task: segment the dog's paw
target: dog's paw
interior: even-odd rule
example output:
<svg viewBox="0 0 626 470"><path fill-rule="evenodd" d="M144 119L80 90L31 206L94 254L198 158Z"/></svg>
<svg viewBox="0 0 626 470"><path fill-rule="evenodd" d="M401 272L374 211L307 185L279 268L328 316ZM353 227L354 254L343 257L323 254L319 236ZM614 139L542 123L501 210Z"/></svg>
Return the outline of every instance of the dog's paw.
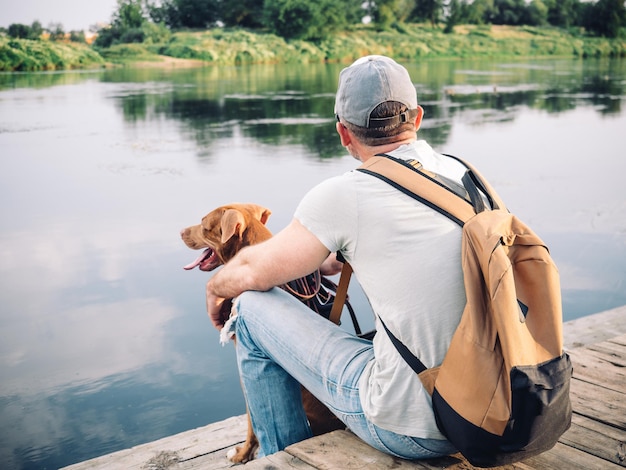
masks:
<svg viewBox="0 0 626 470"><path fill-rule="evenodd" d="M225 323L223 327L220 332L220 343L222 346L226 345L229 341L235 337L236 332L235 327L237 319L237 314L233 305L233 310L230 315L228 320Z"/></svg>
<svg viewBox="0 0 626 470"><path fill-rule="evenodd" d="M231 462L236 463L244 464L254 459L256 453L257 447L249 448L238 446L229 450L226 455Z"/></svg>
<svg viewBox="0 0 626 470"><path fill-rule="evenodd" d="M237 453L238 453L238 449L237 448L233 448L229 450L226 455L229 461L236 462L233 460Z"/></svg>

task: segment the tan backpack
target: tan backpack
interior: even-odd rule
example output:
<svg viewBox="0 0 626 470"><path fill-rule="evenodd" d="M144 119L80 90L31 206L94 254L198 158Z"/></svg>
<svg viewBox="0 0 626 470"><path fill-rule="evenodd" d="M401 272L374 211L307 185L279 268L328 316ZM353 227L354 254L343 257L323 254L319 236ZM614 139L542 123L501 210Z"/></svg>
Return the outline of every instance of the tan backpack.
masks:
<svg viewBox="0 0 626 470"><path fill-rule="evenodd" d="M436 210L462 226L462 265L467 302L462 317L443 362L439 367L428 369L383 325L399 352L416 372L432 396L433 408L439 429L473 465L483 467L502 465L518 461L550 449L570 426L572 413L569 392L572 368L568 355L563 352L561 295L558 271L544 243L531 229L508 211L499 196L474 168L458 158L468 169L463 179L463 188L441 176L424 171L418 161L408 162L386 155L369 158L358 170L376 177Z"/></svg>

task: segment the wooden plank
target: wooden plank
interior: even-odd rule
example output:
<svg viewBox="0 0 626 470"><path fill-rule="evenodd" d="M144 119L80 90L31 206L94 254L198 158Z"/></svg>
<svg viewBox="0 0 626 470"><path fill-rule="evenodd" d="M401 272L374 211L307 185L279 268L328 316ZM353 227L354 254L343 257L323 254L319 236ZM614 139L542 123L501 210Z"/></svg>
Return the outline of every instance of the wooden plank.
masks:
<svg viewBox="0 0 626 470"><path fill-rule="evenodd" d="M307 470L316 470L316 469L294 456L286 452L278 452L278 453L267 456L260 459L251 461L245 465L246 469L244 470L257 470L284 469Z"/></svg>
<svg viewBox="0 0 626 470"><path fill-rule="evenodd" d="M571 382L570 396L574 412L578 414L618 428L622 430L626 430L626 402L624 394L590 383L574 378Z"/></svg>
<svg viewBox="0 0 626 470"><path fill-rule="evenodd" d="M110 469L130 470L134 469L141 470L149 460L167 457L167 453L175 454L178 461L183 461L231 447L245 440L247 425L246 415L240 415L200 428L188 431L152 442L65 467L65 470Z"/></svg>
<svg viewBox="0 0 626 470"><path fill-rule="evenodd" d="M376 470L383 469L420 470L424 469L435 470L445 469L452 470L473 470L477 468L470 464L459 454L441 458L413 461L397 458L378 451L366 444L349 431L335 431L326 435L320 436L289 446L286 451L319 470L334 469L348 470L353 469L363 469ZM492 468L492 470L531 470L535 469L524 462Z"/></svg>
<svg viewBox="0 0 626 470"><path fill-rule="evenodd" d="M537 470L618 470L623 467L608 461L603 460L572 447L558 443L554 448L542 454L529 458L523 462Z"/></svg>
<svg viewBox="0 0 626 470"><path fill-rule="evenodd" d="M561 437L560 442L567 445L616 464L626 467L626 431L615 428L598 422L585 417L574 414L571 428Z"/></svg>
<svg viewBox="0 0 626 470"><path fill-rule="evenodd" d="M589 351L590 353L606 360L617 367L626 368L626 335L622 335L602 342L586 346L585 349Z"/></svg>
<svg viewBox="0 0 626 470"><path fill-rule="evenodd" d="M244 468L239 464L235 464L228 460L226 454L226 450L223 450L209 454L200 456L190 460L179 462L175 465L171 467L166 467L157 465L151 466L149 461L143 470L221 470L229 468ZM315 468L301 461L297 458L285 452L278 452L278 453L249 462L245 464L246 470L275 469L310 470L315 470Z"/></svg>
<svg viewBox="0 0 626 470"><path fill-rule="evenodd" d="M191 459L179 461L176 466L168 467L151 464L149 460L142 468L142 470L221 470L231 468L235 465L227 457L227 453L228 449L224 449L204 455L197 456Z"/></svg>
<svg viewBox="0 0 626 470"><path fill-rule="evenodd" d="M611 390L625 394L626 392L626 367L620 366L611 361L611 356L597 350L593 351L587 348L579 348L570 351L569 353L573 366L575 378L599 385ZM600 343L601 345L606 343Z"/></svg>
<svg viewBox="0 0 626 470"><path fill-rule="evenodd" d="M568 350L604 341L620 335L626 334L626 306L622 306L614 309L573 320L564 323L563 330L564 346Z"/></svg>
<svg viewBox="0 0 626 470"><path fill-rule="evenodd" d="M433 470L445 469L448 470L480 470L480 468L472 465L459 453L447 458L423 460L422 463L426 468ZM534 468L529 466L524 462L518 462L514 463L495 467L490 467L490 470L534 470ZM452 457L456 461L449 461Z"/></svg>
<svg viewBox="0 0 626 470"><path fill-rule="evenodd" d="M286 448L286 452L297 457L317 469L341 469L345 470L356 469L380 469L384 468L405 469L418 469L429 468L417 463L411 462L379 452L366 444L349 431L336 431L300 442Z"/></svg>
<svg viewBox="0 0 626 470"><path fill-rule="evenodd" d="M626 335L620 335L611 338L607 340L608 342L624 347L626 347Z"/></svg>
<svg viewBox="0 0 626 470"><path fill-rule="evenodd" d="M609 469L624 466L624 432L579 416L575 416L572 427L554 448L542 454L518 463L497 467L493 470L561 470L566 468L573 470ZM297 455L317 469L382 469L386 468L403 469L431 469L472 470L476 469L458 454L450 457L420 461L409 461L397 459L372 449L348 431L337 431L325 436L321 436L293 445L285 450L291 454Z"/></svg>

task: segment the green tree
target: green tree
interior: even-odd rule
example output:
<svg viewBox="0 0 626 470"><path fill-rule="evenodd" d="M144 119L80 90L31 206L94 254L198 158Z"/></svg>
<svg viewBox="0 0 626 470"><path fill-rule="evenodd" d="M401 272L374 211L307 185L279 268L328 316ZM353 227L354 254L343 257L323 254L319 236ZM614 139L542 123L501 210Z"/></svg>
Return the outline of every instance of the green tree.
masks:
<svg viewBox="0 0 626 470"><path fill-rule="evenodd" d="M74 31L70 31L70 35L69 40L72 42L82 43L86 43L86 39L85 36L84 31L78 31L72 30Z"/></svg>
<svg viewBox="0 0 626 470"><path fill-rule="evenodd" d="M50 23L47 28L50 36L49 36L51 41L63 41L65 38L65 31L63 25L60 23Z"/></svg>
<svg viewBox="0 0 626 470"><path fill-rule="evenodd" d="M467 22L471 24L480 24L491 23L491 20L495 13L494 0L474 0L465 7L466 14L464 15Z"/></svg>
<svg viewBox="0 0 626 470"><path fill-rule="evenodd" d="M311 2L307 0L265 0L264 7L264 24L275 33L287 39L319 40L346 26L347 21L345 5L346 1L328 0L320 0L316 2Z"/></svg>
<svg viewBox="0 0 626 470"><path fill-rule="evenodd" d="M179 15L180 27L195 28L199 28L203 29L208 27L220 20L220 0L173 0Z"/></svg>
<svg viewBox="0 0 626 470"><path fill-rule="evenodd" d="M36 20L32 24L30 28L30 33L29 38L32 39L40 39L44 31L44 30L40 22Z"/></svg>
<svg viewBox="0 0 626 470"><path fill-rule="evenodd" d="M263 26L263 14L264 0L242 0L236 1L222 0L220 8L220 18L227 26L239 26L253 28L257 28Z"/></svg>
<svg viewBox="0 0 626 470"><path fill-rule="evenodd" d="M378 0L374 2L370 2L369 7L373 22L375 23L378 29L386 29L395 23L399 23L403 22L409 18L414 7L414 0Z"/></svg>
<svg viewBox="0 0 626 470"><path fill-rule="evenodd" d="M127 29L140 28L145 20L143 12L143 9L141 0L118 0L118 8L113 17L113 24L120 29Z"/></svg>
<svg viewBox="0 0 626 470"><path fill-rule="evenodd" d="M31 28L27 25L18 23L14 23L9 25L7 32L8 36L14 38L26 39L30 37L31 32Z"/></svg>
<svg viewBox="0 0 626 470"><path fill-rule="evenodd" d="M317 11L317 5L303 0L266 0L264 8L264 24L281 37L288 38L302 38L307 36L310 29L315 26L314 23Z"/></svg>
<svg viewBox="0 0 626 470"><path fill-rule="evenodd" d="M544 25L548 23L548 17L549 7L545 4L543 0L534 0L527 6L526 23L534 26L539 26Z"/></svg>
<svg viewBox="0 0 626 470"><path fill-rule="evenodd" d="M172 29L176 29L181 27L181 23L177 5L176 5L174 0L161 0L163 1L146 0L145 7L148 17L156 24L163 24Z"/></svg>
<svg viewBox="0 0 626 470"><path fill-rule="evenodd" d="M543 0L548 9L547 18L548 24L566 28L577 23L578 21L578 12L580 5L580 0Z"/></svg>
<svg viewBox="0 0 626 470"><path fill-rule="evenodd" d="M193 28L197 29L210 27L219 20L223 20L222 15L222 9L228 9L244 11L246 5L252 1L261 2L261 0L243 0L243 2L237 2L226 0L145 0L145 10L149 18L156 24L163 24L171 29L188 28Z"/></svg>
<svg viewBox="0 0 626 470"><path fill-rule="evenodd" d="M371 9L373 23L381 30L389 28L395 20L394 9L394 0L377 0Z"/></svg>
<svg viewBox="0 0 626 470"><path fill-rule="evenodd" d="M342 0L342 7L344 10L344 14L345 20L348 25L361 24L364 17L369 14L371 16L370 4L374 2L370 1L354 0ZM411 0L411 4L412 2L415 0Z"/></svg>
<svg viewBox="0 0 626 470"><path fill-rule="evenodd" d="M593 32L600 35L611 38L615 38L619 36L621 28L626 27L626 8L623 0L600 0L592 6L589 11L586 20L586 27Z"/></svg>
<svg viewBox="0 0 626 470"><path fill-rule="evenodd" d="M509 25L518 25L525 24L527 16L527 8L524 0L494 0L495 14L491 21L494 24Z"/></svg>
<svg viewBox="0 0 626 470"><path fill-rule="evenodd" d="M438 24L443 13L443 7L444 5L443 0L416 0L414 8L410 15L411 19L418 21L429 21L433 27Z"/></svg>
<svg viewBox="0 0 626 470"><path fill-rule="evenodd" d="M456 25L461 23L463 15L462 6L459 0L451 0L449 6L448 11L448 15L446 19L446 25L444 31L445 34L453 33Z"/></svg>
<svg viewBox="0 0 626 470"><path fill-rule="evenodd" d="M153 44L158 43L165 43L169 41L171 37L171 31L166 27L164 23L157 24L146 20L141 28L144 34L144 42Z"/></svg>
<svg viewBox="0 0 626 470"><path fill-rule="evenodd" d="M147 21L144 14L141 0L117 0L117 10L112 14L111 26L100 29L94 44L99 47L109 47L115 44L124 43L143 42L145 38L145 34L142 28L143 24Z"/></svg>

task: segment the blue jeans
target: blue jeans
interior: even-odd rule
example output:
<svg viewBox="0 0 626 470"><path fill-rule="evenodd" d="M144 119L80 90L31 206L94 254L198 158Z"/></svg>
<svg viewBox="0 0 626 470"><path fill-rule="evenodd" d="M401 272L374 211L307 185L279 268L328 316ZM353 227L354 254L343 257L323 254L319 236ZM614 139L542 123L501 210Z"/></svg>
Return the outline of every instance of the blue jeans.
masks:
<svg viewBox="0 0 626 470"><path fill-rule="evenodd" d="M236 342L237 357L241 379L255 433L259 441L262 455L275 453L294 443L311 437L311 431L302 405L300 383L331 410L354 434L373 447L388 454L407 459L420 459L437 457L455 452L454 447L446 440L424 439L401 435L379 428L365 417L360 401L358 383L366 364L374 358L372 343L348 333L310 310L295 298L278 288L265 292L245 292L237 299Z"/></svg>

